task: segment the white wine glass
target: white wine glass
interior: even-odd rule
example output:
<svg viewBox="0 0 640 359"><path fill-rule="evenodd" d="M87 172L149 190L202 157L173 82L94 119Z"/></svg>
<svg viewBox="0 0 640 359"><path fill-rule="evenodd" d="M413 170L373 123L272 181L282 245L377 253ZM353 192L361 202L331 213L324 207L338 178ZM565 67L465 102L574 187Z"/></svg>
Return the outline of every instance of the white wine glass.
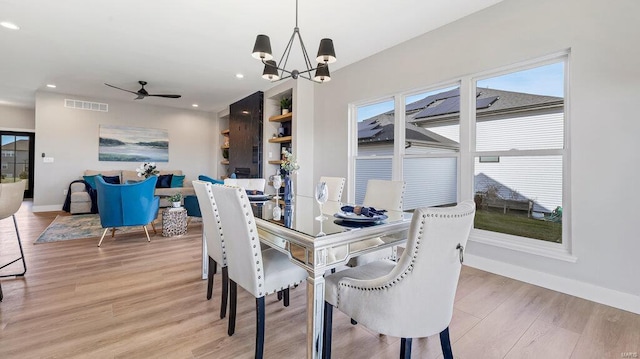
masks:
<svg viewBox="0 0 640 359"><path fill-rule="evenodd" d="M279 191L281 187L282 183L282 179L280 175L278 174L271 176L272 184L275 190L275 194L274 198L276 199L276 204L279 197Z"/></svg>
<svg viewBox="0 0 640 359"><path fill-rule="evenodd" d="M316 185L315 192L315 198L319 205L320 210L320 214L318 217L314 218L319 221L323 221L329 218L325 216L322 211L323 204L327 203L328 197L328 187L326 183L327 182L320 182Z"/></svg>

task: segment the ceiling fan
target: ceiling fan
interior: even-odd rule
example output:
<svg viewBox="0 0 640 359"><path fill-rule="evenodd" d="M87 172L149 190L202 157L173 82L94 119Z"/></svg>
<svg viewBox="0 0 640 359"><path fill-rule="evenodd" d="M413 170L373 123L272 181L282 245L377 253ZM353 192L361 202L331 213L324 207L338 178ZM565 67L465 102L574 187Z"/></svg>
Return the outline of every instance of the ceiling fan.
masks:
<svg viewBox="0 0 640 359"><path fill-rule="evenodd" d="M141 89L136 92L121 88L105 83L107 86L135 94L138 96L134 99L137 100L142 99L149 96L159 97L172 98L180 98L181 96L182 95L172 94L150 94L146 91L144 87L148 83L145 81L138 81L138 83L142 86Z"/></svg>

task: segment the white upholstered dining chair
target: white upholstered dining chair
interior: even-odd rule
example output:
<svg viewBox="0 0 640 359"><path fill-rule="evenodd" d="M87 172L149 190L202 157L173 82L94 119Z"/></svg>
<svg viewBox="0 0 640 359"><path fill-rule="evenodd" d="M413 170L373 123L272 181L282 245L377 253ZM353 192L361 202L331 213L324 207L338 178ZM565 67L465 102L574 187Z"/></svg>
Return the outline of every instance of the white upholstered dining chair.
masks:
<svg viewBox="0 0 640 359"><path fill-rule="evenodd" d="M397 181L372 179L367 181L367 186L364 199L362 205L366 207L373 207L377 209L384 209L388 211L403 211L403 206L405 187L405 181ZM382 259L392 259L394 256L394 248L385 248L350 259L346 265L353 267ZM359 246L370 246L376 242L382 243L381 239L377 238L358 244L354 244L353 249L358 249Z"/></svg>
<svg viewBox="0 0 640 359"><path fill-rule="evenodd" d="M255 358L262 358L264 345L265 313L265 296L272 293L285 291L285 301L288 301L288 289L299 284L307 278L307 272L290 261L288 256L274 249L261 250L260 242L254 216L246 192L240 188L213 184L212 189L214 200L218 206L222 230L225 240L225 246L230 284L230 301L228 335L233 335L235 328L237 296L237 285L239 285L256 298L256 335Z"/></svg>
<svg viewBox="0 0 640 359"><path fill-rule="evenodd" d="M14 218L13 219L18 244L20 252L20 257L5 264L0 267L1 269L21 260L23 266L23 270L21 273L0 275L0 277L19 276L24 276L27 270L27 268L16 219L15 214L19 209L23 201L25 186L25 180L12 183L4 183L0 184L0 220L10 217Z"/></svg>
<svg viewBox="0 0 640 359"><path fill-rule="evenodd" d="M439 333L445 359L453 358L451 348L448 329L452 316L454 299L462 264L463 254L473 223L475 212L475 202L465 201L454 207L440 208L419 208L414 211L406 248L398 262L378 261L335 273L325 278L325 325L323 358L331 358L331 331L333 306L366 327L379 333L401 338L401 358L411 358L411 338L427 337Z"/></svg>
<svg viewBox="0 0 640 359"><path fill-rule="evenodd" d="M195 190L202 218L203 226L203 234L205 238L208 258L208 271L207 300L212 299L214 276L217 271L217 264L221 265L222 273L221 304L220 314L220 318L224 318L226 314L228 295L228 272L224 241L224 235L222 231L219 213L211 188L212 184L206 181L192 181Z"/></svg>
<svg viewBox="0 0 640 359"><path fill-rule="evenodd" d="M230 186L234 186L241 187L248 191L259 191L264 193L266 184L266 179L262 178L224 178L224 184Z"/></svg>
<svg viewBox="0 0 640 359"><path fill-rule="evenodd" d="M328 196L328 201L337 202L342 202L342 195L345 183L345 177L335 177L321 176L319 182L326 182L328 191L329 198Z"/></svg>

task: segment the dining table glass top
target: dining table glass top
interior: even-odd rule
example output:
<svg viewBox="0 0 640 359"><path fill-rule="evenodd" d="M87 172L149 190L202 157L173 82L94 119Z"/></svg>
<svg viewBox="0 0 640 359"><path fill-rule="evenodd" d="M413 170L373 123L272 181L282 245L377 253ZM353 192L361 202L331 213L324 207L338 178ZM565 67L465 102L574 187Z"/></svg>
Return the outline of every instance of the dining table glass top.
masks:
<svg viewBox="0 0 640 359"><path fill-rule="evenodd" d="M280 219L274 211L277 199L250 201L251 206L262 242L270 246L290 254L292 258L309 269L321 270L342 264L351 257L380 248L399 244L406 239L408 224L412 214L399 211L385 211L384 216L368 219L359 216L353 220L340 218L342 204L338 202L326 202L321 209L325 219L320 219L320 207L313 197L297 195L288 205L278 198L277 204L280 208Z"/></svg>

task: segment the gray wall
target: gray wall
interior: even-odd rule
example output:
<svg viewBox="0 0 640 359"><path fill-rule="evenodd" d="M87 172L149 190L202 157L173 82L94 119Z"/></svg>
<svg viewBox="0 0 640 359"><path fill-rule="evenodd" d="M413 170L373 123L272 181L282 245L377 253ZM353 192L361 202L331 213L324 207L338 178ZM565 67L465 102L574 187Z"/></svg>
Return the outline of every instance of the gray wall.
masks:
<svg viewBox="0 0 640 359"><path fill-rule="evenodd" d="M0 105L0 130L33 132L35 129L35 110L30 108L17 107L2 105Z"/></svg>
<svg viewBox="0 0 640 359"><path fill-rule="evenodd" d="M533 255L470 241L468 253L479 265L497 272L634 311L640 313L640 282L635 278L639 270L640 236L635 226L639 212L636 206L640 199L635 183L640 174L640 124L637 106L640 95L640 47L635 43L640 34L637 18L640 11L640 2L633 0L602 2L574 0L506 0L501 3L334 72L331 82L315 86L315 148L314 169L316 176L329 173L346 177L348 169L348 104L448 81L462 76L492 69L558 52L570 47L569 88L570 189L571 193L570 218L575 263ZM461 176L470 176L467 169Z"/></svg>
<svg viewBox="0 0 640 359"><path fill-rule="evenodd" d="M36 95L35 127L36 131L35 166L34 211L59 210L64 201L63 190L67 189L70 182L81 177L85 169L101 170L120 169L133 170L142 163L132 162L120 162L98 161L98 147L99 125L104 124L139 127L167 129L169 133L169 162L157 162L158 169L179 169L183 171L187 180L195 180L199 174L209 174L217 178L215 162L218 154L218 122L214 114L204 112L145 105L143 101L121 101L94 99L39 91ZM109 105L109 112L99 112L65 108L64 103L65 98L105 103ZM54 158L54 163L43 163L41 153Z"/></svg>

